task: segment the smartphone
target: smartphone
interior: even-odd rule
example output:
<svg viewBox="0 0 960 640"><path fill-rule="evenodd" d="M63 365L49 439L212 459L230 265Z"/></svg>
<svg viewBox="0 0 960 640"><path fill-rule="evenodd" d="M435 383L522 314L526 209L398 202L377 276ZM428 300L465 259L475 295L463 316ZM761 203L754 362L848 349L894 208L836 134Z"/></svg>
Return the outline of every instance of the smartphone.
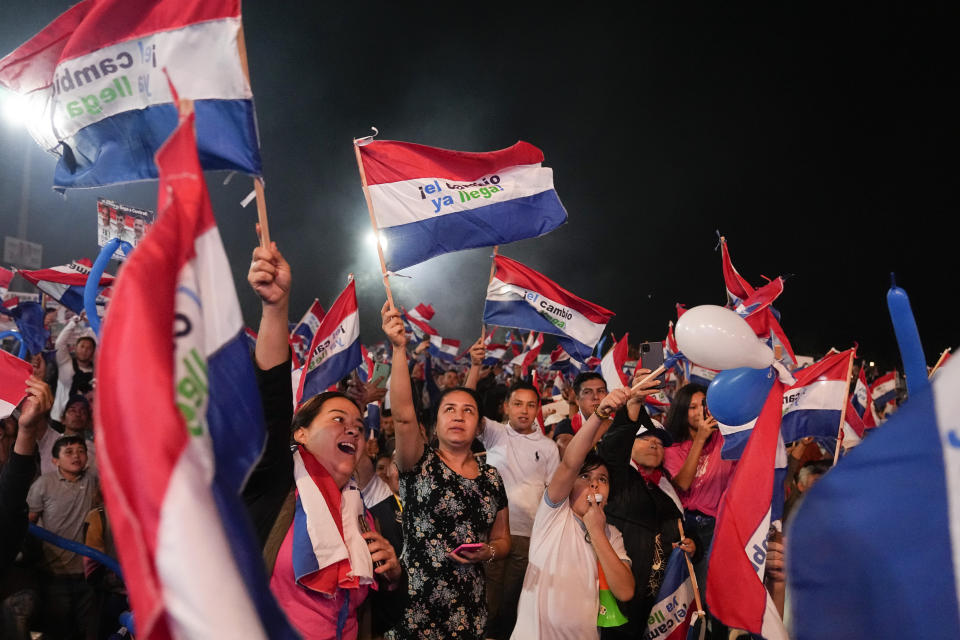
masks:
<svg viewBox="0 0 960 640"><path fill-rule="evenodd" d="M640 344L640 358L638 364L638 368L645 368L653 371L663 365L664 361L664 354L662 342L644 342ZM664 388L665 383L666 371L655 378L660 381L660 389Z"/></svg>
<svg viewBox="0 0 960 640"><path fill-rule="evenodd" d="M466 543L458 546L452 553L459 555L462 551L466 551L471 552L481 549L485 546L483 543Z"/></svg>
<svg viewBox="0 0 960 640"><path fill-rule="evenodd" d="M391 369L390 365L383 363L375 363L373 374L371 380L378 380L377 384L378 388L385 388L390 375Z"/></svg>
<svg viewBox="0 0 960 640"><path fill-rule="evenodd" d="M363 514L357 516L359 528L362 533L368 532L371 530L367 521ZM385 561L381 560L373 561L373 567L377 568L383 565Z"/></svg>

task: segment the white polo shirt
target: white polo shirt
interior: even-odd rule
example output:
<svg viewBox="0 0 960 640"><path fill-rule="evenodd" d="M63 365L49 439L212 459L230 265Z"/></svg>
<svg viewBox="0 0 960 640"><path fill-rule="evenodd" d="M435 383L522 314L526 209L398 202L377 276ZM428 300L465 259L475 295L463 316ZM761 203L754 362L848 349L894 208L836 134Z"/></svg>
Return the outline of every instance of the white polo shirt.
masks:
<svg viewBox="0 0 960 640"><path fill-rule="evenodd" d="M521 434L508 425L485 419L483 433L480 437L487 451L487 463L497 468L503 480L508 502L510 534L520 536L530 537L535 517L546 487L559 463L559 454L556 444L536 427L530 434Z"/></svg>

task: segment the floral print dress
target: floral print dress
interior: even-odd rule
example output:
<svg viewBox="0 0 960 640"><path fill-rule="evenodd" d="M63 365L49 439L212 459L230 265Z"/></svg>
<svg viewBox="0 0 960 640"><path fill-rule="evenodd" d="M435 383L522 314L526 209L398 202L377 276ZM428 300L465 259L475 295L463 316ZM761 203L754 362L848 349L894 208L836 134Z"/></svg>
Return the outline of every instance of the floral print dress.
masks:
<svg viewBox="0 0 960 640"><path fill-rule="evenodd" d="M465 478L449 468L431 448L425 448L424 454L411 470L400 473L399 493L403 507L403 525L404 547L401 560L408 577L408 603L401 621L386 636L390 640L448 638L483 639L487 619L484 572L481 564L461 564L446 555L461 544L485 542L498 512L507 507L507 498L501 477L495 468L483 463L479 464L479 475L474 479Z"/></svg>

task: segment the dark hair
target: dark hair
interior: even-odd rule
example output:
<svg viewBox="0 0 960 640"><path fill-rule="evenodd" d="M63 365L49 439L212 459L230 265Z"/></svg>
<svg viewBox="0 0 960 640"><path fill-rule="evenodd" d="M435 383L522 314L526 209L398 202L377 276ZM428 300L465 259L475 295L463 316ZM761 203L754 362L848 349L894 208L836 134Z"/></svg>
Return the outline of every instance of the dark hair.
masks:
<svg viewBox="0 0 960 640"><path fill-rule="evenodd" d="M392 412L390 408L385 408L381 409L381 417L392 417Z"/></svg>
<svg viewBox="0 0 960 640"><path fill-rule="evenodd" d="M612 478L610 478L609 467L604 458L595 452L591 450L586 456L578 472L578 476L593 470L601 466L606 467L608 471L608 487L612 493Z"/></svg>
<svg viewBox="0 0 960 640"><path fill-rule="evenodd" d="M589 372L584 372L577 375L573 383L573 388L576 395L580 394L581 386L586 382L593 379L598 379L606 383L602 375L596 372L588 371Z"/></svg>
<svg viewBox="0 0 960 640"><path fill-rule="evenodd" d="M77 345L82 341L89 341L94 348L96 348L96 341L90 336L81 336L83 337L78 338L76 342L76 346Z"/></svg>
<svg viewBox="0 0 960 640"><path fill-rule="evenodd" d="M319 413L323 405L329 400L335 398L343 398L350 401L358 410L363 416L363 411L357 402L349 396L339 391L327 391L316 395L302 405L295 413L291 426L291 434L300 428L307 428Z"/></svg>
<svg viewBox="0 0 960 640"><path fill-rule="evenodd" d="M680 443L692 438L689 431L691 427L688 418L688 411L692 397L697 393L706 394L707 388L693 382L680 388L676 393L665 420L664 426L673 439L674 443Z"/></svg>
<svg viewBox="0 0 960 640"><path fill-rule="evenodd" d="M526 390L533 392L537 399L538 404L540 401L540 397L539 392L533 384L523 380L519 380L512 385L509 389L506 396L506 400L509 400L512 395L517 391Z"/></svg>
<svg viewBox="0 0 960 640"><path fill-rule="evenodd" d="M83 446L86 452L87 447L86 442L82 436L60 436L55 442L52 449L52 457L58 459L62 448L71 445L79 444Z"/></svg>
<svg viewBox="0 0 960 640"><path fill-rule="evenodd" d="M479 412L480 402L476 392L472 389L465 387L459 386L442 390L437 400L437 404L435 414L435 422L438 415L439 415L439 411L445 397L450 394L456 392L460 392L467 393L472 398L476 405Z"/></svg>
<svg viewBox="0 0 960 640"><path fill-rule="evenodd" d="M75 394L70 397L64 406L64 414L72 406L75 404L82 404L86 407L89 412L90 408L90 403L84 395L80 394Z"/></svg>

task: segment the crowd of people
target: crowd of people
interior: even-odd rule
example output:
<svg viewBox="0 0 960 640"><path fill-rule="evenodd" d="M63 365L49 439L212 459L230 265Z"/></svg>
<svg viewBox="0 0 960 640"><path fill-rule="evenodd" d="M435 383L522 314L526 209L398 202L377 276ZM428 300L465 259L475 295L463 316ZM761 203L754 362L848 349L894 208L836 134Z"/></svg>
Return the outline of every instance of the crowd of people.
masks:
<svg viewBox="0 0 960 640"><path fill-rule="evenodd" d="M276 244L255 249L247 280L261 302L261 315L253 358L268 431L264 452L244 487L243 499L262 548L270 588L291 624L306 638L571 638L644 638L672 549L679 547L690 557L701 593L710 567L710 546L721 500L737 464L721 457L723 438L706 405L706 387L674 378L668 388L639 363L627 388L610 389L600 372L580 372L557 401L546 386L500 364L488 366L482 336L469 350L469 366L450 365L429 356L426 343L411 339L399 311L387 302L380 313L388 347L378 358L390 366L389 380L361 380L355 373L337 387L294 405L288 321L292 274ZM34 354L26 398L11 416L3 418L0 486L0 588L4 638L27 638L38 629L49 638L99 639L124 635L117 616L129 607L122 579L107 566L67 548L26 535L28 520L64 539L116 556L99 489L91 416L95 393L96 338L76 315L67 322L46 354ZM785 490L787 519L807 490L832 466L833 448L807 439L791 445ZM764 581L783 615L785 599L782 533L771 529ZM607 586L625 620L616 626L598 627L599 583ZM667 390L671 402L665 414L652 415L646 397ZM565 419L542 420L544 403L566 404ZM708 614L706 637L727 638L731 632ZM371 406L375 407L380 423L371 430ZM306 562L300 544L313 547Z"/></svg>

